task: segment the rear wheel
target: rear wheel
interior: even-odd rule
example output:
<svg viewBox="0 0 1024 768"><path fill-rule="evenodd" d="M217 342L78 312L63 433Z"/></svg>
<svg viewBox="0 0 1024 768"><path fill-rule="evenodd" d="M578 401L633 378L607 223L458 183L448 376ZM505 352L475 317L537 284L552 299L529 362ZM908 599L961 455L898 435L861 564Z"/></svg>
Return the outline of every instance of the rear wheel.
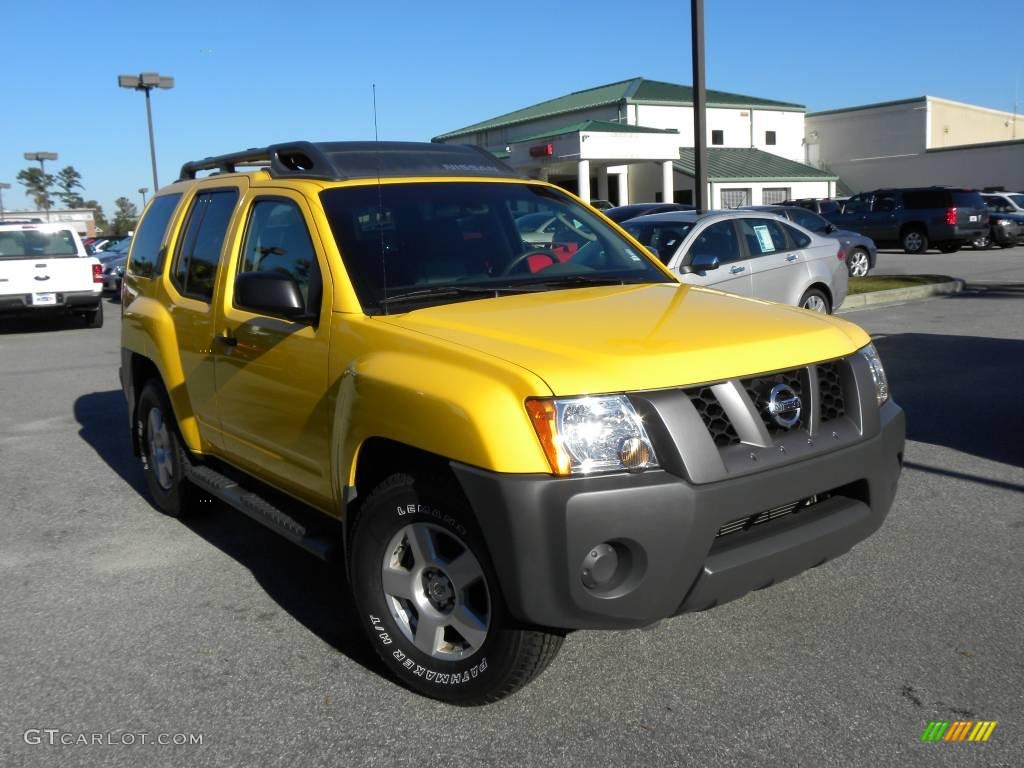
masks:
<svg viewBox="0 0 1024 768"><path fill-rule="evenodd" d="M910 229L904 232L901 238L901 243L905 253L912 254L917 254L926 252L928 247L928 239L926 234L921 229Z"/></svg>
<svg viewBox="0 0 1024 768"><path fill-rule="evenodd" d="M150 379L142 388L136 409L136 431L142 456L144 476L149 494L159 510L172 517L183 517L194 511L204 496L185 476L185 469L191 461L178 431L173 411L163 387L156 379Z"/></svg>
<svg viewBox="0 0 1024 768"><path fill-rule="evenodd" d="M992 247L993 243L993 239L988 232L986 232L973 239L971 242L972 248L976 250L986 250Z"/></svg>
<svg viewBox="0 0 1024 768"><path fill-rule="evenodd" d="M397 473L380 484L363 503L351 542L351 584L360 619L378 655L401 682L427 697L464 705L494 702L511 694L540 674L557 654L564 637L544 631L516 627L505 610L494 569L475 520L463 495L453 486Z"/></svg>
<svg viewBox="0 0 1024 768"><path fill-rule="evenodd" d="M103 307L102 299L95 309L83 314L83 317L87 328L102 328L104 320Z"/></svg>
<svg viewBox="0 0 1024 768"><path fill-rule="evenodd" d="M801 299L799 306L808 310L824 314L831 314L831 306L828 297L819 289L812 288L807 290Z"/></svg>
<svg viewBox="0 0 1024 768"><path fill-rule="evenodd" d="M849 273L851 277L863 277L868 275L870 268L870 259L868 253L864 249L858 248L854 248L849 254L847 258L847 262Z"/></svg>

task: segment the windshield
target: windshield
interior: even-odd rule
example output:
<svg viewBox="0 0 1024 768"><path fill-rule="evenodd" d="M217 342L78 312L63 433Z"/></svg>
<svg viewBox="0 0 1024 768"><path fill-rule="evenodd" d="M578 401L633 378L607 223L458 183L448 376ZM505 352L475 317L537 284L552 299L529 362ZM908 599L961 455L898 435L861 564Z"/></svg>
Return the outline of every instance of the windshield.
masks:
<svg viewBox="0 0 1024 768"><path fill-rule="evenodd" d="M1015 203L1019 208L1024 208L1024 194L1009 194L1009 199Z"/></svg>
<svg viewBox="0 0 1024 768"><path fill-rule="evenodd" d="M14 231L0 231L0 259L17 259L47 257L75 257L79 256L73 234L70 230L61 230L54 232L46 232L31 229Z"/></svg>
<svg viewBox="0 0 1024 768"><path fill-rule="evenodd" d="M320 196L348 273L364 311L372 315L386 310L404 295L421 305L460 301L512 292L564 289L596 284L672 282L668 277L595 214L558 191L541 185L485 182L424 182L343 187L325 190ZM517 220L536 214L535 222L551 224L524 232ZM396 312L416 307L401 306Z"/></svg>
<svg viewBox="0 0 1024 768"><path fill-rule="evenodd" d="M621 225L625 229L667 265L675 254L682 242L695 224L697 220L684 222L674 221L654 221L632 220Z"/></svg>

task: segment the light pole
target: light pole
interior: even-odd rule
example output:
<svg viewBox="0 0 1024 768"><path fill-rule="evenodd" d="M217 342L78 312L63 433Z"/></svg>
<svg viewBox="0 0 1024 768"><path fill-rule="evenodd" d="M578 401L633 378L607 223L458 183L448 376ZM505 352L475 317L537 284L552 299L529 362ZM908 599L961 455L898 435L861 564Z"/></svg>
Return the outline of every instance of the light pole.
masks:
<svg viewBox="0 0 1024 768"><path fill-rule="evenodd" d="M26 152L23 156L25 160L39 162L42 174L45 180L45 161L50 160L55 162L58 158L58 153L52 152ZM50 204L48 191L44 189L45 197L47 221L50 221Z"/></svg>
<svg viewBox="0 0 1024 768"><path fill-rule="evenodd" d="M0 221L3 221L4 217L4 211L2 198L2 194L3 190L10 189L12 184L8 183L0 182Z"/></svg>
<svg viewBox="0 0 1024 768"><path fill-rule="evenodd" d="M145 95L153 180L153 191L159 190L156 161L152 119L150 101L150 92L153 88L170 89L174 86L174 77L162 76L157 73L148 72L137 75L118 75L118 85L123 88L144 91Z"/></svg>
<svg viewBox="0 0 1024 768"><path fill-rule="evenodd" d="M708 175L707 152L707 143L705 123L706 92L705 85L704 16L704 0L691 0L691 23L693 114L695 144L694 149L694 174L695 192L693 201L696 209L701 210L712 208L714 202L708 199L707 185Z"/></svg>
<svg viewBox="0 0 1024 768"><path fill-rule="evenodd" d="M138 191L142 197L142 207L145 208L146 204L146 194L150 189L143 187L138 189Z"/></svg>

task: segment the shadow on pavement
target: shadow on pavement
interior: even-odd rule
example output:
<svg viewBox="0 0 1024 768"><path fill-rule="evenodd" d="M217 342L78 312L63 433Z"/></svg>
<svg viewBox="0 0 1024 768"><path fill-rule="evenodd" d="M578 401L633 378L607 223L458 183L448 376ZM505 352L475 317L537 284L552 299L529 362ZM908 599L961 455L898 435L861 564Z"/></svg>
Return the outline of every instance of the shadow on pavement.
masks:
<svg viewBox="0 0 1024 768"><path fill-rule="evenodd" d="M948 447L994 461L1024 467L1024 442L1020 437L1024 428L1024 414L1020 388L1024 381L1024 341L980 337L909 333L876 337L875 342L884 363L895 400L907 413L907 439Z"/></svg>
<svg viewBox="0 0 1024 768"><path fill-rule="evenodd" d="M1024 283L974 283L968 282L963 292L959 294L952 294L953 297L976 298L1024 298Z"/></svg>
<svg viewBox="0 0 1024 768"><path fill-rule="evenodd" d="M267 594L284 610L324 641L355 662L377 674L389 676L362 632L340 567L327 565L239 512L217 502L207 503L194 516L181 520L189 529L247 568ZM121 389L84 395L74 402L74 414L80 426L79 434L130 487L149 502L140 461L133 455L129 439L127 406Z"/></svg>

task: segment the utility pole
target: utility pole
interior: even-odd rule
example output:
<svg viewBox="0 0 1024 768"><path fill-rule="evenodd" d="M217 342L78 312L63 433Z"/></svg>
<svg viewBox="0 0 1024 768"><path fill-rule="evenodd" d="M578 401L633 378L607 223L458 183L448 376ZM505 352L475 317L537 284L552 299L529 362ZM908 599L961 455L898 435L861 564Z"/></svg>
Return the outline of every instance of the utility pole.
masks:
<svg viewBox="0 0 1024 768"><path fill-rule="evenodd" d="M153 189L155 193L159 188L155 155L155 147L150 99L150 91L155 88L160 89L170 89L174 87L174 78L151 72L147 72L137 75L118 75L118 82L119 87L145 92L147 120L153 180Z"/></svg>
<svg viewBox="0 0 1024 768"><path fill-rule="evenodd" d="M694 130L694 181L695 185L694 204L697 210L704 210L710 207L711 201L707 199L707 148L705 122L706 91L705 86L704 25L704 7L703 0L691 0L691 32L692 50Z"/></svg>

